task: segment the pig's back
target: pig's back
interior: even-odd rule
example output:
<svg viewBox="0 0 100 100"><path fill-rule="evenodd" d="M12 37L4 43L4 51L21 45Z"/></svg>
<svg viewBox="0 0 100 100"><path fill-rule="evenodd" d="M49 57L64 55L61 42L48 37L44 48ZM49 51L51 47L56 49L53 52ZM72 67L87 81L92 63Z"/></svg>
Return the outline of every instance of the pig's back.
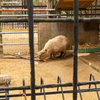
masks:
<svg viewBox="0 0 100 100"><path fill-rule="evenodd" d="M59 49L65 49L66 48L67 50L68 46L69 48L70 42L67 37L63 36L64 35L60 35L58 36L54 37L56 38L51 39L46 43L44 48L49 49L53 49L59 51Z"/></svg>

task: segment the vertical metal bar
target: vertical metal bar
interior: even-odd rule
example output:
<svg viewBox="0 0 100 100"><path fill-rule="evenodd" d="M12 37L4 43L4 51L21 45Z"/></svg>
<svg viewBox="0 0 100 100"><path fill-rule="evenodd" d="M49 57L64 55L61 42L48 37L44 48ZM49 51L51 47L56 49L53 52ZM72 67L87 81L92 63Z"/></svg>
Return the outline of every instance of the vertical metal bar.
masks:
<svg viewBox="0 0 100 100"><path fill-rule="evenodd" d="M97 94L98 100L100 100L99 95L96 84L95 85L94 83ZM91 78L93 78L93 81L95 81L94 75L91 73L90 75L90 82L92 79ZM89 86L90 89L91 85L91 83Z"/></svg>
<svg viewBox="0 0 100 100"><path fill-rule="evenodd" d="M74 51L74 63L73 76L73 100L77 100L77 79L78 81L77 74L77 67L78 63L77 60L77 56L78 42L78 15L79 5L79 1L78 0L74 0L74 42L75 46Z"/></svg>
<svg viewBox="0 0 100 100"><path fill-rule="evenodd" d="M95 9L97 9L97 0L95 2ZM96 11L98 10L95 10L95 18L96 16Z"/></svg>
<svg viewBox="0 0 100 100"><path fill-rule="evenodd" d="M62 85L61 88L62 96L63 100L65 100L63 90ZM59 75L58 78L57 83L61 83L61 79ZM59 88L60 87L57 87L57 92Z"/></svg>
<svg viewBox="0 0 100 100"><path fill-rule="evenodd" d="M34 29L33 26L33 0L28 0L28 8L29 12L28 10L29 16L29 42L30 50L30 54L31 68L31 100L35 100L35 76L34 63L34 47L33 43L34 39L33 30Z"/></svg>
<svg viewBox="0 0 100 100"><path fill-rule="evenodd" d="M26 90L23 90L23 95L25 98L25 100L27 100L26 97ZM23 86L25 86L25 79L23 77Z"/></svg>
<svg viewBox="0 0 100 100"><path fill-rule="evenodd" d="M92 3L91 5L91 18L92 16Z"/></svg>
<svg viewBox="0 0 100 100"><path fill-rule="evenodd" d="M5 89L5 100L7 100L7 91ZM7 82L5 78L5 87L7 87Z"/></svg>
<svg viewBox="0 0 100 100"><path fill-rule="evenodd" d="M23 10L23 0L22 1L22 8ZM23 11L22 10L22 15L23 15ZM23 18L23 17L22 16L22 18Z"/></svg>
<svg viewBox="0 0 100 100"><path fill-rule="evenodd" d="M22 8L23 10L23 0L22 1ZM23 11L22 10L22 15L23 15Z"/></svg>
<svg viewBox="0 0 100 100"><path fill-rule="evenodd" d="M45 100L46 100L45 89L43 87L44 99ZM44 85L43 77L41 77L41 85ZM42 93L42 88L41 91Z"/></svg>
<svg viewBox="0 0 100 100"><path fill-rule="evenodd" d="M26 9L26 0L24 0L24 9ZM25 23L25 30L26 28L26 21ZM26 11L24 12L25 14L26 16ZM26 18L26 17L25 16L25 18Z"/></svg>
<svg viewBox="0 0 100 100"><path fill-rule="evenodd" d="M83 100L82 97L81 90L80 92L80 87L78 86L79 93L80 95L80 99Z"/></svg>
<svg viewBox="0 0 100 100"><path fill-rule="evenodd" d="M3 53L3 46L0 46L0 53ZM2 44L2 38L3 38L1 33L0 36L0 44ZM0 32L2 32L1 22L0 25ZM1 8L1 0L0 1L0 10ZM3 12L0 12L0 16L1 14Z"/></svg>
<svg viewBox="0 0 100 100"><path fill-rule="evenodd" d="M89 14L89 11L90 5L87 10L88 14ZM87 16L89 17L91 16Z"/></svg>
<svg viewBox="0 0 100 100"><path fill-rule="evenodd" d="M9 87L9 83L7 81L7 87ZM9 95L9 89L7 92L7 95ZM7 99L9 100L9 96Z"/></svg>
<svg viewBox="0 0 100 100"><path fill-rule="evenodd" d="M70 11L70 14L72 14L72 11ZM72 15L71 18L73 17Z"/></svg>
<svg viewBox="0 0 100 100"><path fill-rule="evenodd" d="M23 86L25 86L25 79L23 77ZM26 96L26 90L23 90L23 92Z"/></svg>
<svg viewBox="0 0 100 100"><path fill-rule="evenodd" d="M54 9L54 0L52 0L52 6Z"/></svg>
<svg viewBox="0 0 100 100"><path fill-rule="evenodd" d="M24 3L23 5L23 0L22 1L22 8L23 10ZM24 23L22 23L23 27L24 29ZM22 10L22 15L23 15L23 11ZM23 18L23 17L22 16L22 18Z"/></svg>
<svg viewBox="0 0 100 100"><path fill-rule="evenodd" d="M57 0L55 0L55 7L57 3Z"/></svg>
<svg viewBox="0 0 100 100"><path fill-rule="evenodd" d="M86 9L85 11L84 9L85 13L85 17L87 17Z"/></svg>

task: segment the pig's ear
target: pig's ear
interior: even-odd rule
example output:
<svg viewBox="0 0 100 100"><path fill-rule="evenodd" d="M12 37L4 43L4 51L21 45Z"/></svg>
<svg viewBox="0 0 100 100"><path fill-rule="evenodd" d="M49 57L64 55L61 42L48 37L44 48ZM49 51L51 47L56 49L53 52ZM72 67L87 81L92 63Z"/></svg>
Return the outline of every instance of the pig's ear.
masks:
<svg viewBox="0 0 100 100"><path fill-rule="evenodd" d="M47 52L47 49L44 50Z"/></svg>

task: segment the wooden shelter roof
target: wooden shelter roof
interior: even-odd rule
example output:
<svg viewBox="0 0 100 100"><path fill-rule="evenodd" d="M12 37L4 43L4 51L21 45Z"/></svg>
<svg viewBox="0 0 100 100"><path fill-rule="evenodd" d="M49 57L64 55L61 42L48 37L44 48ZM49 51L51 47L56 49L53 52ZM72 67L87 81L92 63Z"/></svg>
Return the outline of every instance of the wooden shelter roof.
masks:
<svg viewBox="0 0 100 100"><path fill-rule="evenodd" d="M56 6L55 7L56 10L60 9L63 10L72 10L73 8L73 6L74 0L59 0ZM96 0L79 0L79 9L85 9Z"/></svg>

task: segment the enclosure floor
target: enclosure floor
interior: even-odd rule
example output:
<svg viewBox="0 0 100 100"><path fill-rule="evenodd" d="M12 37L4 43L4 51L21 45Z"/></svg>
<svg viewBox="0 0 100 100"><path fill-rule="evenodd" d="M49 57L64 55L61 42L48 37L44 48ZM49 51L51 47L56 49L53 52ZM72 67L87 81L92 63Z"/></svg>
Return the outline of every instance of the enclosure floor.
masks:
<svg viewBox="0 0 100 100"><path fill-rule="evenodd" d="M40 79L42 76L44 80L44 84L58 83L57 82L57 76L59 75L61 77L62 83L71 82L73 81L73 57L67 57L66 59L62 59L58 58L55 60L50 60L46 62L35 61L35 81L36 85L40 85ZM25 83L26 85L30 85L30 62L29 60L19 59L0 59L0 74L3 75L9 75L11 77L11 81L10 86L22 86L22 79L25 78ZM99 73L89 66L81 61L82 60L78 59L78 81L82 82L83 81L89 81L90 74L93 73L95 78L95 80L100 80L100 73ZM82 93L83 100L98 100L96 92L84 92L86 93ZM55 94L53 95L48 95L46 96L46 100L63 100L62 98L62 94ZM72 96L74 96L71 93L69 94L64 94L65 98L65 100L73 100ZM10 98L10 100L25 100L25 98L23 97L18 97L14 98ZM36 100L44 100L44 96L36 96ZM22 91L20 90L18 91L10 91L10 95L12 93L22 93ZM46 89L46 91L56 91L56 88L49 88L51 89ZM66 90L73 89L72 87L64 87L63 90ZM88 88L87 84L86 86L82 86L80 87L81 89ZM27 97L27 100L31 100L31 98L29 97ZM80 100L79 94L78 95L78 99L76 100ZM36 92L40 92L40 90L36 90ZM95 62L99 60L100 60L100 59L96 59ZM29 90L28 90L27 93L31 91ZM100 85L96 85L99 87L100 87ZM100 63L99 61L99 65L100 67ZM95 54L94 58L96 56ZM94 86L95 85L91 86L94 87ZM61 90L61 88L58 89ZM1 85L0 87L2 87ZM93 63L93 60L92 61Z"/></svg>
<svg viewBox="0 0 100 100"><path fill-rule="evenodd" d="M80 56L86 60L90 63L91 63L97 67L100 68L100 52L97 52L93 53L79 53L79 57Z"/></svg>

